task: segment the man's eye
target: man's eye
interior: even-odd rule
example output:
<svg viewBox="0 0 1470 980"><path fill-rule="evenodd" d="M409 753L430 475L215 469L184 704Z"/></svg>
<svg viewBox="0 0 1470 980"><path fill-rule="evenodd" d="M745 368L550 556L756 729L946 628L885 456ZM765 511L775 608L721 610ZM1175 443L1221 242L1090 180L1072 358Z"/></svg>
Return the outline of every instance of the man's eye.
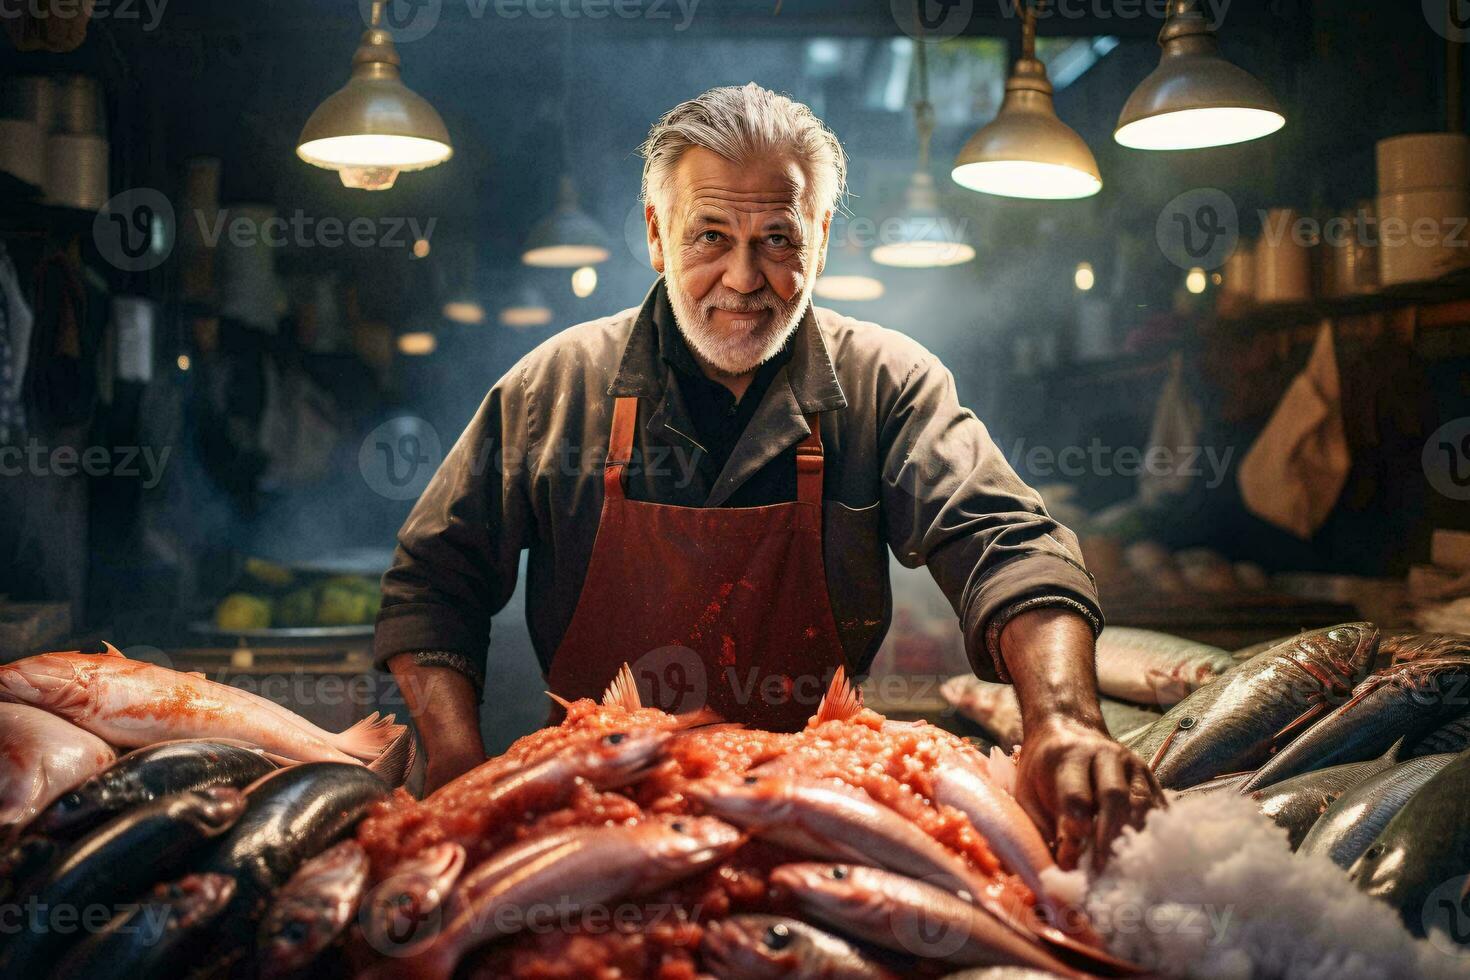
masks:
<svg viewBox="0 0 1470 980"><path fill-rule="evenodd" d="M701 243L708 244L717 244L722 236L718 231L703 231L698 238Z"/></svg>
<svg viewBox="0 0 1470 980"><path fill-rule="evenodd" d="M791 241L787 236L779 234L767 235L767 242L770 246L778 248L785 248L791 246Z"/></svg>

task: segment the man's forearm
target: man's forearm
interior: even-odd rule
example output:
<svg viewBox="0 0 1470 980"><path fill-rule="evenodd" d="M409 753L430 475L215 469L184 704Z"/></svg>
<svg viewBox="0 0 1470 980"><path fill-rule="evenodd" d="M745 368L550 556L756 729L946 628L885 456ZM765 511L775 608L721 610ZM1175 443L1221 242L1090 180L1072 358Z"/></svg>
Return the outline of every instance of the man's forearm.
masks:
<svg viewBox="0 0 1470 980"><path fill-rule="evenodd" d="M1042 608L1021 613L1007 623L1000 637L1000 649L1021 705L1023 730L1032 731L1058 721L1070 721L1103 729L1096 679L1093 627L1080 615L1065 608Z"/></svg>
<svg viewBox="0 0 1470 980"><path fill-rule="evenodd" d="M426 790L430 792L483 761L485 756L479 721L479 702L474 685L464 673L450 668L419 664L414 654L406 653L391 658L389 666L407 702L427 757Z"/></svg>

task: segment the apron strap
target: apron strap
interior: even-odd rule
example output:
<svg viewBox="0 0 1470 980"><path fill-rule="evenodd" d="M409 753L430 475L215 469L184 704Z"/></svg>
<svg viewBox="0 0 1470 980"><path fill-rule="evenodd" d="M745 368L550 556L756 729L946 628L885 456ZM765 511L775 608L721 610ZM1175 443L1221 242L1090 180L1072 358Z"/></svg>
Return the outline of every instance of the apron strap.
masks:
<svg viewBox="0 0 1470 980"><path fill-rule="evenodd" d="M604 475L606 497L620 499L625 496L624 477L626 466L631 462L639 399L634 397L616 397L614 408L610 440Z"/></svg>
<svg viewBox="0 0 1470 980"><path fill-rule="evenodd" d="M820 514L823 502L823 486L824 454L820 431L820 414L812 414L805 416L811 432L798 446L796 459L797 473L797 501L816 506Z"/></svg>

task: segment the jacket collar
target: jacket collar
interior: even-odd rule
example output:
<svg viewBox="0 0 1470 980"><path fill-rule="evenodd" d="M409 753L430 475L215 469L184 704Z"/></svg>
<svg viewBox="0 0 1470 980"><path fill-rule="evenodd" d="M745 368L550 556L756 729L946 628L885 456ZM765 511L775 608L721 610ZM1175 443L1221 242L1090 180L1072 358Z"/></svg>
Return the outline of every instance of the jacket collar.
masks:
<svg viewBox="0 0 1470 980"><path fill-rule="evenodd" d="M798 414L812 414L845 408L847 403L812 307L809 303L793 337L791 357L784 371L786 383L778 375L762 403L771 401L773 395L784 402L787 388ZM668 304L666 281L661 276L651 288L637 314L617 372L607 392L610 396L663 398L668 382L668 367L660 356L655 312L660 304Z"/></svg>

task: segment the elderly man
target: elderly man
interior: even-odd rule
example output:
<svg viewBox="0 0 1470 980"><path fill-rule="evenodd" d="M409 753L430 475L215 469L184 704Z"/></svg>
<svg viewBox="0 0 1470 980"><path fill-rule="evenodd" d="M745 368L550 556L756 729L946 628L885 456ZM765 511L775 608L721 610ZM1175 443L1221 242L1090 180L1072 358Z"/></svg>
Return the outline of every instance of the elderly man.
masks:
<svg viewBox="0 0 1470 980"><path fill-rule="evenodd" d="M727 719L778 730L801 727L839 665L856 675L868 669L886 631L890 611L885 544L908 566L926 565L957 611L975 671L1015 684L1028 737L1020 761L1020 799L1068 853L1093 840L1099 852L1160 798L1143 762L1108 737L1099 710L1092 650L1102 613L1074 539L1013 472L978 420L958 402L952 376L930 353L904 335L812 306L812 289L825 261L831 217L844 192L846 161L838 140L808 108L753 84L710 91L666 113L644 144L643 200L653 267L662 275L640 307L565 330L522 360L493 389L403 526L394 565L385 577L375 652L400 680L426 746L430 789L483 761L478 712L491 619L513 593L521 550L529 550L527 608L530 631L551 691L563 698L597 697L625 662L632 664L644 698L672 711L708 707Z"/></svg>

